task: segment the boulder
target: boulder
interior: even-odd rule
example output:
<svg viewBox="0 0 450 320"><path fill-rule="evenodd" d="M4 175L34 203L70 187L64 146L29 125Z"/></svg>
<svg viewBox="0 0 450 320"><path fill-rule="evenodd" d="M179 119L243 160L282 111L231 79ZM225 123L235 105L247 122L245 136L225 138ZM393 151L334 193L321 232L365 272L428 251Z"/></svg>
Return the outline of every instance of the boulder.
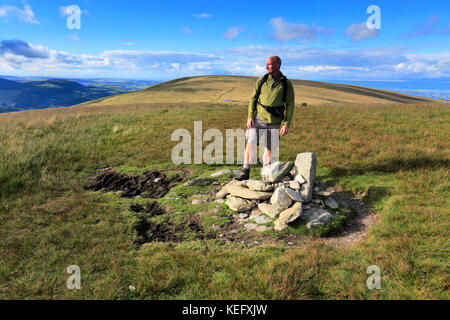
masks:
<svg viewBox="0 0 450 320"><path fill-rule="evenodd" d="M303 153L298 154L295 162L295 166L298 174L302 176L307 181L301 186L300 193L304 200L307 202L311 201L312 197L314 184L315 180L316 166L317 162L315 154L311 152Z"/></svg>
<svg viewBox="0 0 450 320"><path fill-rule="evenodd" d="M317 227L315 226L329 222L334 217L331 213L326 210L321 208L317 208L313 207L313 208L302 211L301 218L305 221L308 228Z"/></svg>
<svg viewBox="0 0 450 320"><path fill-rule="evenodd" d="M227 196L226 205L232 210L240 213L241 212L245 212L250 210L256 206L253 202L249 201L248 200L233 196Z"/></svg>
<svg viewBox="0 0 450 320"><path fill-rule="evenodd" d="M271 204L267 203L259 203L258 206L261 212L271 217L272 218L276 218L281 211L281 210L278 209Z"/></svg>
<svg viewBox="0 0 450 320"><path fill-rule="evenodd" d="M281 212L277 220L275 220L274 225L274 229L278 231L281 231L286 229L288 223L292 222L302 215L302 203L300 202L295 202L293 206Z"/></svg>
<svg viewBox="0 0 450 320"><path fill-rule="evenodd" d="M255 191L248 188L232 184L227 186L226 191L231 195L247 199L258 200L262 200L270 198L273 195L269 192L267 192Z"/></svg>
<svg viewBox="0 0 450 320"><path fill-rule="evenodd" d="M286 209L291 205L292 201L292 200L286 192L285 187L281 186L276 189L270 199L270 203L277 209L280 211L282 211Z"/></svg>
<svg viewBox="0 0 450 320"><path fill-rule="evenodd" d="M325 205L330 208L333 209L337 209L339 206L338 202L333 198L329 196L326 198L325 199Z"/></svg>
<svg viewBox="0 0 450 320"><path fill-rule="evenodd" d="M278 161L273 163L262 168L261 173L262 180L265 182L273 182L273 183L281 181L282 178L286 176L293 167L295 163L288 161L290 162L282 162Z"/></svg>
<svg viewBox="0 0 450 320"><path fill-rule="evenodd" d="M267 192L268 191L273 191L274 189L274 185L269 183L258 180L249 179L248 181L247 179L247 187L252 190L257 191Z"/></svg>

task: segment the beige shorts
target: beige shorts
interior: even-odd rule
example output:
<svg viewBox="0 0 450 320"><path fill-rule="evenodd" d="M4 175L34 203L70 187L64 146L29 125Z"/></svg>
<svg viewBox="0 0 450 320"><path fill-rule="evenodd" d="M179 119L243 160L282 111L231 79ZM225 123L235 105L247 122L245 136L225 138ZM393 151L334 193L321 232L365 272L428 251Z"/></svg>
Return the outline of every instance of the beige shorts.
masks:
<svg viewBox="0 0 450 320"><path fill-rule="evenodd" d="M268 149L271 150L278 147L279 143L280 134L279 133L281 123L273 124L268 124L257 117L254 121L254 126L251 128L246 130L246 137L247 143L254 143L258 146L260 145L260 141L262 141L264 146Z"/></svg>

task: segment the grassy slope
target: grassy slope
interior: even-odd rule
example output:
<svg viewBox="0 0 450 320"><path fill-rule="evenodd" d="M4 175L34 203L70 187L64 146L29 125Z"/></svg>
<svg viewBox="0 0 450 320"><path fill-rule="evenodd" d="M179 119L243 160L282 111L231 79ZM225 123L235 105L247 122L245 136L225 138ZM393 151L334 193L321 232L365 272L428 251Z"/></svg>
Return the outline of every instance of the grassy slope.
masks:
<svg viewBox="0 0 450 320"><path fill-rule="evenodd" d="M153 243L138 247L133 242L137 237L132 227L136 219L128 209L130 202L110 194L86 192L82 188L87 175L105 166L114 166L129 170L133 168L170 166L170 151L176 143L170 141L170 133L176 128L186 128L192 133L194 120L203 120L203 128L241 128L245 125L246 103L227 105L202 103L142 104L133 105L87 106L22 112L0 115L0 298L105 298L172 299L233 298L296 299L339 298L386 299L399 298L448 299L449 162L450 114L448 104L386 105L336 105L296 109L291 133L281 141L280 160L293 160L298 152L315 151L319 162L318 177L322 180L358 195L379 213L379 223L372 228L368 238L349 248L336 248L313 243L296 249L281 245L246 249L233 246L219 246L213 241L194 241L176 245ZM81 266L82 290L72 291L66 289L66 267L73 264ZM381 268L381 290L369 291L366 286L366 267L373 264ZM219 166L192 165L195 175L215 171ZM129 284L138 288L133 292L128 290Z"/></svg>
<svg viewBox="0 0 450 320"><path fill-rule="evenodd" d="M193 102L236 103L247 103L255 83L256 77L224 76L202 76L182 78L151 86L147 89L99 99L84 103L83 105L100 105L144 103ZM435 100L403 94L386 90L368 88L356 86L293 79L297 104L305 102L312 105L331 103L360 104L383 103L387 104L396 103L418 103L435 102Z"/></svg>

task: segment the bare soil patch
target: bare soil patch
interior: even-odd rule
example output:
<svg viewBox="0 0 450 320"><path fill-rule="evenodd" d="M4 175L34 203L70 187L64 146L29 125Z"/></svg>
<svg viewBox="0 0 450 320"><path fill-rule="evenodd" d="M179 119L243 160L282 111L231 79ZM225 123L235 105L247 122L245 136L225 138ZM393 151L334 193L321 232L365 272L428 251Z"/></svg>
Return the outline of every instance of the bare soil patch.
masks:
<svg viewBox="0 0 450 320"><path fill-rule="evenodd" d="M147 171L143 176L137 176L126 173L118 173L114 168L107 168L93 176L90 185L85 189L97 191L101 190L108 191L120 191L122 192L121 196L125 198L132 198L140 195L145 198L161 199L168 192L175 183L181 182L185 179L179 176L169 179L164 172L156 170Z"/></svg>

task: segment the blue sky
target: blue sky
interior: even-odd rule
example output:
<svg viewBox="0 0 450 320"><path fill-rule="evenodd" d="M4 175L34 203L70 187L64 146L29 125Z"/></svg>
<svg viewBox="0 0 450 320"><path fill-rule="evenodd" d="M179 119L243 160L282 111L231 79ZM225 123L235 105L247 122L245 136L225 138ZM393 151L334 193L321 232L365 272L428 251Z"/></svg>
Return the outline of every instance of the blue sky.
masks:
<svg viewBox="0 0 450 320"><path fill-rule="evenodd" d="M395 79L450 79L450 1L359 0L323 1L222 1L82 0L78 1L34 0L0 0L0 74L21 76L90 77L105 77L164 80L178 77L209 74L263 75L266 57L279 54L283 62L282 70L290 78L319 80L334 79L386 80ZM66 23L71 13L66 9L73 4L81 9L81 28L70 30ZM380 29L369 30L366 21L372 14L365 12L371 4L380 7Z"/></svg>

